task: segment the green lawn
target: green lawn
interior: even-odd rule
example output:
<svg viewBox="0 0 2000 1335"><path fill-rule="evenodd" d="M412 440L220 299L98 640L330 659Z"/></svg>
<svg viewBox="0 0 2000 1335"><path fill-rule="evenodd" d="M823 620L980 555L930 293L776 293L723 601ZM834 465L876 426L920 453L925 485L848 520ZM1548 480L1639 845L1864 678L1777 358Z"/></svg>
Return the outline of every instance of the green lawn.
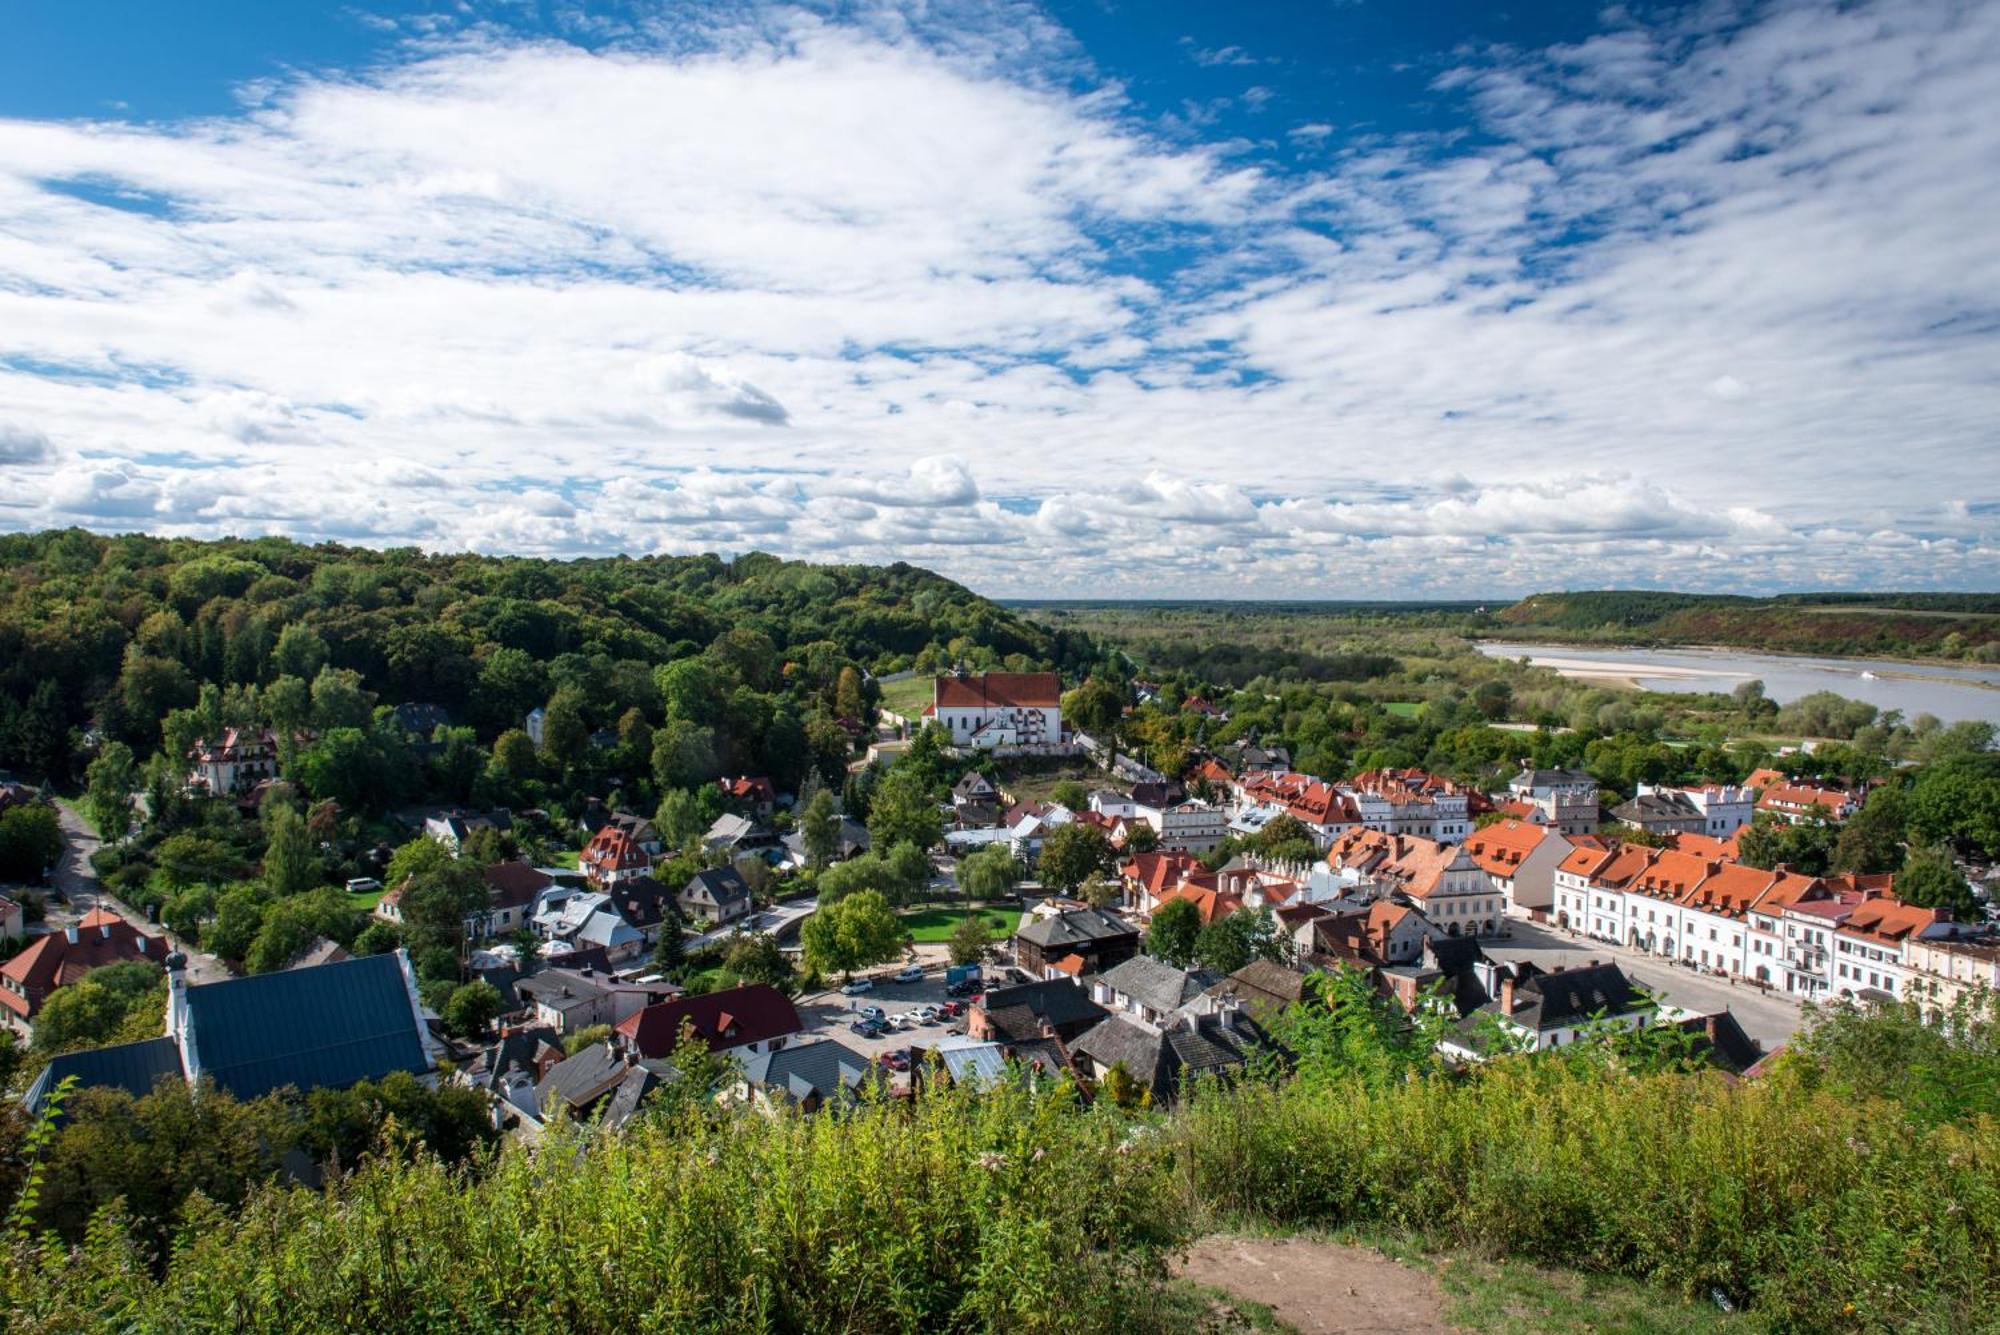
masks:
<svg viewBox="0 0 2000 1335"><path fill-rule="evenodd" d="M1421 702L1409 701L1383 702L1384 710L1394 716L1405 718L1414 718L1421 706Z"/></svg>
<svg viewBox="0 0 2000 1335"><path fill-rule="evenodd" d="M551 854L551 865L558 868L576 871L581 850L563 850Z"/></svg>
<svg viewBox="0 0 2000 1335"><path fill-rule="evenodd" d="M352 892L346 894L348 906L357 912L372 913L384 894L385 890L356 893Z"/></svg>
<svg viewBox="0 0 2000 1335"><path fill-rule="evenodd" d="M951 909L930 909L902 914L901 919L910 932L914 941L924 943L941 943L949 940L967 911ZM995 909L988 909L979 911L996 939L1010 936L1017 924L1019 915Z"/></svg>
<svg viewBox="0 0 2000 1335"><path fill-rule="evenodd" d="M881 708L914 720L934 698L934 677L918 676L882 684Z"/></svg>

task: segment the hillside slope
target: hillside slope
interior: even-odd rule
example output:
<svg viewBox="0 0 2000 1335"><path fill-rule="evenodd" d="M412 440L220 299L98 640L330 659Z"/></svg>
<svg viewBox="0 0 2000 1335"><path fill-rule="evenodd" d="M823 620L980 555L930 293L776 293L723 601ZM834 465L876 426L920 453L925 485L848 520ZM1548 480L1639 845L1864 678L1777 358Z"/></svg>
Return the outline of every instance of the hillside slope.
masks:
<svg viewBox="0 0 2000 1335"><path fill-rule="evenodd" d="M1494 623L1505 631L1561 640L1595 640L1655 644L1721 644L1801 653L1915 655L1984 661L2000 661L2000 595L1972 593L1857 594L1801 593L1765 598L1639 590L1605 590L1538 593L1494 614Z"/></svg>

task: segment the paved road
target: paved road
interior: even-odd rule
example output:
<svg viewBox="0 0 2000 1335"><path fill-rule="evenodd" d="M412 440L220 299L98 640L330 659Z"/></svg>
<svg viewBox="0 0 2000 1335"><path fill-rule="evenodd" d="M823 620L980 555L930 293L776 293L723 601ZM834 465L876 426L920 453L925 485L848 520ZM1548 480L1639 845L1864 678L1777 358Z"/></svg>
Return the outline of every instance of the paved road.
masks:
<svg viewBox="0 0 2000 1335"><path fill-rule="evenodd" d="M1695 972L1648 954L1534 925L1514 922L1512 938L1480 943L1492 959L1507 962L1530 960L1540 967L1580 966L1593 960L1616 963L1636 982L1665 998L1669 1003L1707 1014L1728 1007L1748 1034L1768 1050L1788 1040L1801 1023L1799 1004L1780 993L1769 993L1750 985Z"/></svg>
<svg viewBox="0 0 2000 1335"><path fill-rule="evenodd" d="M57 805L66 848L53 876L54 884L68 902L66 907L50 904L48 919L52 928L70 926L97 907L106 907L145 932L167 936L172 946L188 957L187 981L194 984L222 981L235 976L217 957L196 950L103 889L89 860L101 843L88 824L66 803Z"/></svg>

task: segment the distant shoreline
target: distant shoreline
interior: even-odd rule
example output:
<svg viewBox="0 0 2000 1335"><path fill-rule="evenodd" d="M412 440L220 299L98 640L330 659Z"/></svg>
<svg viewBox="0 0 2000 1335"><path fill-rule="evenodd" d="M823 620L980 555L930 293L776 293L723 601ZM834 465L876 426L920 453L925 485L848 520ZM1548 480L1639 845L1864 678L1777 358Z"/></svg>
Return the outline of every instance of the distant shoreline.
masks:
<svg viewBox="0 0 2000 1335"><path fill-rule="evenodd" d="M1738 683L1759 679L1755 672L1708 670L1692 666L1644 664L1561 657L1559 651L1601 647L1562 643L1536 643L1466 637L1472 642L1517 644L1532 651L1533 666L1546 668L1572 680L1594 682L1644 692L1643 678L1694 681L1712 679L1719 683ZM1645 652L1673 649L1806 660L1850 660L1901 664L1911 667L1961 666L1972 669L1990 665L1949 663L1887 655L1812 654L1714 645L1603 645L1605 651ZM2000 691L2000 683L1976 677L1894 670L1875 674L1879 678L1928 682ZM1514 655L1491 654L1487 657L1514 659Z"/></svg>

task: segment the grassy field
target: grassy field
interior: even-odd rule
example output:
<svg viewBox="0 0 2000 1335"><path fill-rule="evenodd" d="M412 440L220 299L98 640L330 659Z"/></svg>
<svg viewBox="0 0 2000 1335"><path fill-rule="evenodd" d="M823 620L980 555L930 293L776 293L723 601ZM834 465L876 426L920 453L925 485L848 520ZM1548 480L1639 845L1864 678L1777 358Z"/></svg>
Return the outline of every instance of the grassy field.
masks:
<svg viewBox="0 0 2000 1335"><path fill-rule="evenodd" d="M934 677L919 676L882 684L882 709L913 719L934 699Z"/></svg>
<svg viewBox="0 0 2000 1335"><path fill-rule="evenodd" d="M559 868L573 871L578 868L579 862L580 850L563 850L550 854L550 865Z"/></svg>
<svg viewBox="0 0 2000 1335"><path fill-rule="evenodd" d="M994 780L998 787L1017 801L1047 801L1060 784L1072 780L1081 783L1086 790L1104 787L1110 780L1103 770L1087 760L1042 760L1001 761L995 765Z"/></svg>
<svg viewBox="0 0 2000 1335"><path fill-rule="evenodd" d="M357 912L372 912L380 901L385 891L378 890L367 892L351 892L346 895L348 906Z"/></svg>
<svg viewBox="0 0 2000 1335"><path fill-rule="evenodd" d="M1391 715L1404 718L1414 718L1422 702L1410 701L1384 702L1382 708Z"/></svg>
<svg viewBox="0 0 2000 1335"><path fill-rule="evenodd" d="M951 909L931 909L904 914L901 919L910 932L913 940L922 943L941 943L949 940L962 918L966 916L966 911ZM979 911L995 937L1004 937L1011 934L1018 921L1019 915L992 909Z"/></svg>

